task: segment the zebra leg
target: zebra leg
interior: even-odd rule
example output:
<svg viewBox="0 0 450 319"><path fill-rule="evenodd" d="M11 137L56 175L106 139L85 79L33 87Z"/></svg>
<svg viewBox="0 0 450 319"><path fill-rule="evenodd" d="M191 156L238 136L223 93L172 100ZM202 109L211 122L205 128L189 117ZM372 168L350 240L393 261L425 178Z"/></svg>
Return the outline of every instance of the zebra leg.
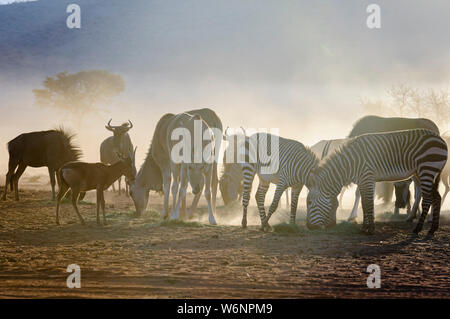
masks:
<svg viewBox="0 0 450 319"><path fill-rule="evenodd" d="M296 213L298 205L298 201L299 195L303 187L303 185L296 185L296 186L291 188L291 205L290 224L294 225L296 222Z"/></svg>
<svg viewBox="0 0 450 319"><path fill-rule="evenodd" d="M413 229L413 234L418 235L421 230L422 230L424 222L428 213L428 211L433 202L433 189L431 189L435 186L433 185L428 186L426 181L422 180L420 182L421 187L421 191L423 195L422 202L422 212L420 216L419 220L414 230Z"/></svg>
<svg viewBox="0 0 450 319"><path fill-rule="evenodd" d="M258 209L261 221L265 219L266 218L265 207L265 197L267 192L270 185L270 183L266 182L261 179L260 179L257 191L255 195L256 202L257 202Z"/></svg>
<svg viewBox="0 0 450 319"><path fill-rule="evenodd" d="M243 167L243 177L244 175L243 190L242 198L243 212L242 220L241 224L243 228L247 228L247 210L249 202L250 195L255 174L255 167L252 165L246 165L244 166Z"/></svg>
<svg viewBox="0 0 450 319"><path fill-rule="evenodd" d="M360 190L363 212L363 222L362 231L368 235L372 235L375 229L374 220L374 201L375 181L371 178L367 181L367 177L363 184L359 185L359 190Z"/></svg>
<svg viewBox="0 0 450 319"><path fill-rule="evenodd" d="M348 219L349 223L351 221L355 222L357 217L357 214L359 203L361 196L359 187L358 186L355 192L355 200L354 205L352 209L351 213Z"/></svg>
<svg viewBox="0 0 450 319"><path fill-rule="evenodd" d="M290 206L289 192L289 188L287 188L285 192L286 200L286 208L288 209Z"/></svg>
<svg viewBox="0 0 450 319"><path fill-rule="evenodd" d="M439 177L438 177L433 186L432 194L433 198L432 207L432 224L430 229L427 235L427 237L432 237L439 227L440 212L441 206L441 197L438 191L439 183Z"/></svg>
<svg viewBox="0 0 450 319"><path fill-rule="evenodd" d="M342 210L343 208L343 197L345 192L345 188L343 188L340 194L339 199L339 206Z"/></svg>
<svg viewBox="0 0 450 319"><path fill-rule="evenodd" d="M418 176L413 176L413 179L415 191L415 197L413 206L410 212L407 217L406 221L408 222L412 222L416 217L420 202L422 195L421 196L420 182L417 177Z"/></svg>
<svg viewBox="0 0 450 319"><path fill-rule="evenodd" d="M281 181L281 178L278 183L272 203L269 208L269 211L266 218L261 220L262 224L261 226L261 230L267 230L269 227L268 222L273 213L275 212L278 206L280 198L287 187L285 183Z"/></svg>

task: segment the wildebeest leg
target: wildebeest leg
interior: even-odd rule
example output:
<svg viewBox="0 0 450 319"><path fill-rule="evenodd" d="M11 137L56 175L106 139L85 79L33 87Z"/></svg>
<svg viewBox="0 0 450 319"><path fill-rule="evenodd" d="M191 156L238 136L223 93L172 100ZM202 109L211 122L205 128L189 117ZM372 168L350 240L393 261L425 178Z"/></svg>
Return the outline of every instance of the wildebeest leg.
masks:
<svg viewBox="0 0 450 319"><path fill-rule="evenodd" d="M50 177L50 181L52 192L52 201L56 200L55 199L55 183L56 185L55 176L55 170L52 168L48 167L49 177Z"/></svg>
<svg viewBox="0 0 450 319"><path fill-rule="evenodd" d="M266 194L269 188L270 184L271 183L267 182L260 178L258 187L257 191L255 195L255 199L257 203L258 210L260 218L261 221L265 219L266 218L265 205L265 200Z"/></svg>
<svg viewBox="0 0 450 319"><path fill-rule="evenodd" d="M355 200L354 205L352 209L351 213L348 219L348 221L355 221L357 217L357 213L360 199L361 196L360 191L358 186L355 192Z"/></svg>
<svg viewBox="0 0 450 319"><path fill-rule="evenodd" d="M296 213L298 205L298 201L299 195L303 187L302 183L301 185L297 185L291 188L291 209L290 220L290 224L295 224L296 222Z"/></svg>
<svg viewBox="0 0 450 319"><path fill-rule="evenodd" d="M204 193L208 206L209 218L209 222L212 226L217 224L215 219L213 210L213 206L211 202L211 191L212 173L212 169L209 169L208 172L204 173L205 187Z"/></svg>
<svg viewBox="0 0 450 319"><path fill-rule="evenodd" d="M375 181L370 177L366 177L360 185L358 185L359 191L361 197L363 212L363 222L362 231L365 233L370 235L374 233L375 228L374 221L374 201Z"/></svg>
<svg viewBox="0 0 450 319"><path fill-rule="evenodd" d="M188 180L186 164L185 166L182 163L179 176L175 171L173 176L174 182L172 188L173 203L172 212L170 218L173 219L179 219L179 214L181 203L186 197L186 192L188 184ZM178 193L178 198L176 197Z"/></svg>
<svg viewBox="0 0 450 319"><path fill-rule="evenodd" d="M169 203L169 199L171 184L171 179L172 181L170 169L166 167L162 169L163 184L164 198L164 203L163 208L161 212L161 217L163 218L167 218L169 210L168 209Z"/></svg>
<svg viewBox="0 0 450 319"><path fill-rule="evenodd" d="M121 194L121 181L122 177L120 176L117 181L118 181L118 191L119 195L118 193L119 197Z"/></svg>
<svg viewBox="0 0 450 319"><path fill-rule="evenodd" d="M56 200L56 224L59 225L59 213L61 200L64 198L67 193L69 189L69 187L64 183L59 183L59 189L58 194Z"/></svg>
<svg viewBox="0 0 450 319"><path fill-rule="evenodd" d="M19 197L18 184L20 178L25 170L27 166L21 163L14 174L12 178L13 180L15 195L15 200L18 201L19 201Z"/></svg>
<svg viewBox="0 0 450 319"><path fill-rule="evenodd" d="M114 181L111 186L114 193L115 192L116 192L115 186L114 185Z"/></svg>
<svg viewBox="0 0 450 319"><path fill-rule="evenodd" d="M416 216L419 206L421 198L422 197L421 192L420 183L417 177L414 174L413 179L415 191L415 197L413 206L410 212L407 217L406 221L411 222L416 218Z"/></svg>
<svg viewBox="0 0 450 319"><path fill-rule="evenodd" d="M78 199L80 191L77 189L73 189L72 187L72 204L79 218L81 224L84 225L85 225L85 222L78 209L77 204Z"/></svg>
<svg viewBox="0 0 450 319"><path fill-rule="evenodd" d="M18 163L12 162L10 159L8 167L8 171L6 175L4 192L3 193L2 200L6 200L7 190L9 184L11 188L11 192L13 189L13 176L17 166L18 166Z"/></svg>

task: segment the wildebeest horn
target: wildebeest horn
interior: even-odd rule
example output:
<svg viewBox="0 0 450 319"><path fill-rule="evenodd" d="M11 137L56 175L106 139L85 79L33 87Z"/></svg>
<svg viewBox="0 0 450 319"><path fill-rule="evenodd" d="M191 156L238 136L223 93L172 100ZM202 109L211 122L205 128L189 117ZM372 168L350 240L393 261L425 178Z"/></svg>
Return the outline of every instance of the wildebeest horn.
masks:
<svg viewBox="0 0 450 319"><path fill-rule="evenodd" d="M107 129L111 131L114 131L114 129L110 124L112 120L111 118L108 123L105 127Z"/></svg>
<svg viewBox="0 0 450 319"><path fill-rule="evenodd" d="M128 121L130 125L131 126L127 129L130 130L132 127L133 129L133 124L129 119Z"/></svg>

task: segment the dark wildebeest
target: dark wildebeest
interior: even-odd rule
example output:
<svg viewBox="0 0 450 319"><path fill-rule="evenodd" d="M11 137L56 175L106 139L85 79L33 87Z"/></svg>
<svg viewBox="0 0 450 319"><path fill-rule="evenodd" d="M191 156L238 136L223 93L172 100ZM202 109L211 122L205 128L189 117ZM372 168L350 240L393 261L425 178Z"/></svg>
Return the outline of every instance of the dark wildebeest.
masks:
<svg viewBox="0 0 450 319"><path fill-rule="evenodd" d="M101 143L100 150L100 161L105 164L113 164L119 161L118 154L133 154L133 145L129 136L128 132L133 126L132 122L130 121L119 126L111 126L110 124L112 120L111 118L105 128L112 132L113 132L113 136L108 137ZM121 182L122 176L118 176L118 186L119 196L121 193ZM129 184L125 183L125 192L128 197L128 185ZM114 184L113 182L112 187L115 192Z"/></svg>
<svg viewBox="0 0 450 319"><path fill-rule="evenodd" d="M133 169L133 161L134 153L124 157L120 154L117 154L119 161L111 165L100 163L70 162L65 164L59 169L58 174L61 184L57 198L56 209L56 222L59 226L59 214L60 202L70 188L72 191L72 204L80 220L81 224L85 224L84 220L79 212L77 205L79 194L90 190L96 190L97 194L97 224L100 224L99 212L101 207L103 215L103 221L106 226L105 203L103 191L109 187L118 177L124 175L129 181L133 181L135 176Z"/></svg>
<svg viewBox="0 0 450 319"><path fill-rule="evenodd" d="M26 133L17 136L7 144L9 155L8 171L6 175L5 187L2 200L6 200L7 186L11 185L11 191L14 187L15 195L15 200L19 200L18 187L18 183L19 179L25 170L27 166L36 167L48 167L52 191L52 200L55 200L55 172L64 164L70 161L74 161L79 159L81 155L80 149L72 144L72 140L74 136L61 129ZM58 179L58 187L62 186Z"/></svg>
<svg viewBox="0 0 450 319"><path fill-rule="evenodd" d="M439 129L435 123L429 119L421 118L384 117L370 115L362 118L356 122L348 137L354 137L368 133L379 133L404 130L417 129L421 128L430 130L439 134ZM405 194L396 200L395 213L398 213L398 209L407 206L406 200L411 196L403 193L409 193L409 185L411 181L404 181L395 183L396 194ZM392 198L393 184L389 182L383 182L383 186L379 188L379 196L384 198L385 203L389 202ZM415 201L412 209L409 213L407 220L412 221L416 215L421 197L419 185L417 181L415 181ZM356 218L357 210L360 197L359 191L357 188L355 203L350 219ZM388 189L383 189L384 186Z"/></svg>

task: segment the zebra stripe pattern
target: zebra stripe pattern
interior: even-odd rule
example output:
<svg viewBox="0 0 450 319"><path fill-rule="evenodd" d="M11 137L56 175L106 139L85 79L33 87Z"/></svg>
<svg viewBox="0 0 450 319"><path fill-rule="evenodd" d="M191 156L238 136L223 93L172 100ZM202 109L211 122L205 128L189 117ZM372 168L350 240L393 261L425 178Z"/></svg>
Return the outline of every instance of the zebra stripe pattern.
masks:
<svg viewBox="0 0 450 319"><path fill-rule="evenodd" d="M309 228L330 227L336 223L337 196L343 187L352 183L357 184L360 190L364 215L363 224L363 231L369 234L374 233L374 192L375 182L382 181L390 181L406 179L412 176L417 181L423 195L422 206L422 214L414 231L415 235L421 231L426 216L431 205L433 205L433 223L428 234L431 235L438 229L441 198L438 189L440 174L447 160L447 144L437 133L423 129L408 130L384 133L366 134L351 139L336 152L324 161L319 166L311 175L311 186L307 202L307 224Z"/></svg>
<svg viewBox="0 0 450 319"><path fill-rule="evenodd" d="M265 133L256 133L246 139L245 146L245 161L241 164L244 178L242 202L243 204L243 213L242 226L246 228L247 218L247 209L253 181L256 173L261 181L255 196L261 221L261 227L264 231L268 226L268 221L277 208L281 195L288 187L292 187L291 202L291 209L290 222L295 224L296 213L299 195L303 187L306 183L310 172L317 167L319 160L311 150L299 142L292 140ZM266 216L264 204L267 191L271 182L276 184L276 191L267 216ZM267 172L268 166L274 171ZM277 141L278 145L271 145ZM267 148L263 151L261 147ZM276 146L273 151L272 146ZM272 150L269 155L268 150Z"/></svg>

